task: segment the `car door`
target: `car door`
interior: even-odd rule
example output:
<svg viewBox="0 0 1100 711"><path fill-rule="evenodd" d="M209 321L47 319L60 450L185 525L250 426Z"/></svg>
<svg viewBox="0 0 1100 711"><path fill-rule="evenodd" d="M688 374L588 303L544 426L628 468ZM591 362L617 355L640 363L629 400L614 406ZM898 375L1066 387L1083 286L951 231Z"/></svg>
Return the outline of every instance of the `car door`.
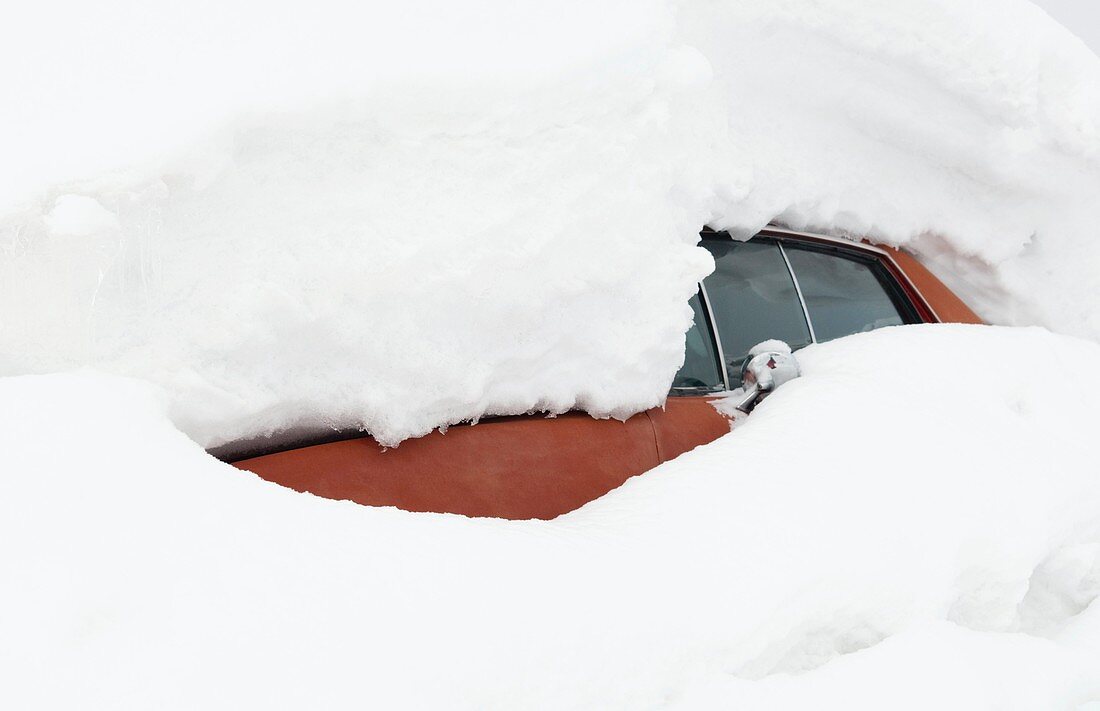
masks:
<svg viewBox="0 0 1100 711"><path fill-rule="evenodd" d="M796 350L809 344L886 326L934 320L929 309L922 309L878 251L826 240L806 240L767 232L747 242L732 240L727 233L704 232L701 245L714 255L715 271L705 278L698 295L697 320L689 333L685 366L677 376L665 409L651 414L662 461L721 436L730 426L711 404L720 390L684 387L698 380L697 374L685 379L682 374L705 372L699 361L707 355L690 346L710 330L714 346L711 353L723 383L730 388L740 387L741 369L750 348L767 339L780 339Z"/></svg>
<svg viewBox="0 0 1100 711"><path fill-rule="evenodd" d="M892 323L937 320L937 315L897 266L907 257L885 258L885 252L769 231L749 242L734 242L727 234L706 232L702 243L715 257L717 270L703 281L691 304L695 317L686 339L685 359L665 406L636 415L625 422L595 419L578 412L551 418L530 416L486 419L477 425L455 426L386 450L368 436L276 443L244 443L214 453L238 467L285 486L329 498L411 510L509 518L550 518L571 511L621 485L627 480L729 431L729 421L709 403L723 392L740 384L740 368L749 348L768 338L780 338L794 347ZM931 306L959 321L977 322L977 316L910 257L922 289L937 296ZM835 265L829 259L842 259L854 263ZM882 299L895 305L893 314Z"/></svg>

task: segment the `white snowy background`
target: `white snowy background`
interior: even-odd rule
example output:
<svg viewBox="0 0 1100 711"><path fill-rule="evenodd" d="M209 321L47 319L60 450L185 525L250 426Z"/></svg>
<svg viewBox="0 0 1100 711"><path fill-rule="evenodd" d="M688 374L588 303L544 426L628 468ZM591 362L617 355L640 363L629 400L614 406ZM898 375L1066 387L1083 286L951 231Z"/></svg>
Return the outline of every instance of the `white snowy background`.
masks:
<svg viewBox="0 0 1100 711"><path fill-rule="evenodd" d="M0 458L0 705L13 708L519 708L1087 708L1100 698L1100 479L1094 423L1100 384L1100 248L1095 203L1100 190L1100 57L1036 6L1022 0L579 2L370 3L50 2L15 8L0 34ZM606 497L553 522L507 522L374 509L293 493L216 462L202 448L303 423L363 427L388 444L479 415L577 409L619 418L660 403L682 358L688 296L714 264L694 242L703 223L747 236L770 220L903 246L916 252L995 327L906 327L853 337L800 352L805 371L728 436L632 481Z"/></svg>
<svg viewBox="0 0 1100 711"><path fill-rule="evenodd" d="M1100 54L1100 4L1086 0L1038 0L1037 5L1048 13L1057 21L1086 43L1095 52Z"/></svg>

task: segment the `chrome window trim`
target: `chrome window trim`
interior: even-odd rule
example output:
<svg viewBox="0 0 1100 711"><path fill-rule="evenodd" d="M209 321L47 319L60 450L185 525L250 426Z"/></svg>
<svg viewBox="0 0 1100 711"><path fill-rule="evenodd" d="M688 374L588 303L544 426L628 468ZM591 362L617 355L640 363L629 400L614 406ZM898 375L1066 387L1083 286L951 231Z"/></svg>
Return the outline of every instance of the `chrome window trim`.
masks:
<svg viewBox="0 0 1100 711"><path fill-rule="evenodd" d="M923 304L936 320L942 323L942 319L932 306L929 301L912 281L902 267L895 261L890 252L877 246L854 241L850 239L817 233L794 230L769 224L756 235L798 238L828 242L854 249L870 252L889 261L899 275L905 278L905 282L920 299Z"/></svg>
<svg viewBox="0 0 1100 711"><path fill-rule="evenodd" d="M702 280L699 283L699 288L708 324L714 339L720 366L720 373L725 391L729 391L730 389L727 365L721 340L721 338L711 306L708 292Z"/></svg>
<svg viewBox="0 0 1100 711"><path fill-rule="evenodd" d="M800 231L769 225L753 236L761 235L765 236L772 235L780 237L800 237L815 240L826 241L840 245L868 251L884 256L890 256L887 251L875 245L858 242L851 239L811 232Z"/></svg>
<svg viewBox="0 0 1100 711"><path fill-rule="evenodd" d="M801 289L798 279L782 242L776 242L792 280L809 332L812 345L818 342L814 328L813 322L809 315L808 308Z"/></svg>

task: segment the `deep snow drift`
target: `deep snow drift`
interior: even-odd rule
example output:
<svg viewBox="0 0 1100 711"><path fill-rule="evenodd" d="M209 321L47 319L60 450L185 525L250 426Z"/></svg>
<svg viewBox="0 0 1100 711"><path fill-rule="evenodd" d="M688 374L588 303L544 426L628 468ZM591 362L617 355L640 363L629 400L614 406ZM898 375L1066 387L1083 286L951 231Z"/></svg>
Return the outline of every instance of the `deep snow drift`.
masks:
<svg viewBox="0 0 1100 711"><path fill-rule="evenodd" d="M804 377L785 385L730 435L631 481L605 497L554 521L513 522L370 508L294 493L219 463L173 428L161 399L142 383L90 375L32 376L0 380L0 707L21 709L414 708L668 708L1007 709L1070 708L1100 695L1100 487L1093 412L1100 397L1100 345L1040 331L954 326L896 327L803 350Z"/></svg>
<svg viewBox="0 0 1100 711"><path fill-rule="evenodd" d="M94 4L45 3L19 9L0 29L0 120L5 170L0 183L0 374L41 373L87 366L151 380L167 389L173 420L204 446L304 422L363 426L387 444L484 413L577 409L620 417L660 402L682 356L688 296L712 262L693 242L704 222L748 234L772 219L905 244L929 258L982 314L999 323L1039 323L1070 333L1099 338L1100 246L1092 202L1100 191L1100 58L1023 0L798 1L494 3L310 3L305 11L296 4L115 2Z"/></svg>
<svg viewBox="0 0 1100 711"><path fill-rule="evenodd" d="M842 0L402 3L46 2L7 12L0 37L0 376L0 429L0 708L183 708L1071 708L1100 697L1100 476L1093 423L1100 390L1100 345L1038 330L912 326L853 337L800 352L805 377L785 386L727 435L554 522L505 522L367 508L294 493L212 460L201 447L302 422L362 426L389 443L480 414L576 408L619 417L660 402L682 357L689 296L713 262L693 243L704 222L747 236L771 219L905 245L930 261L986 318L1100 338L1100 247L1093 212L1100 185L1100 59L1023 0Z"/></svg>

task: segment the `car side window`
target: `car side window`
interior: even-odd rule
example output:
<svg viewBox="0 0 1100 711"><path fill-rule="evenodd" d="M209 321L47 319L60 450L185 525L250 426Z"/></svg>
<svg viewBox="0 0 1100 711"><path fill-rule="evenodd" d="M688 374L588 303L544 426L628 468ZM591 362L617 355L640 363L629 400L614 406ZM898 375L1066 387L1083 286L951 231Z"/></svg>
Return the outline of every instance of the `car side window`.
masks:
<svg viewBox="0 0 1100 711"><path fill-rule="evenodd" d="M716 264L715 271L703 280L721 341L731 388L740 386L740 370L750 348L768 339L783 340L795 349L808 345L812 340L799 297L784 257L776 243L767 241L740 242L727 239L704 239L701 244L713 254Z"/></svg>
<svg viewBox="0 0 1100 711"><path fill-rule="evenodd" d="M785 248L804 300L817 343L886 326L899 325L906 322L883 281L886 277L874 261L787 244Z"/></svg>
<svg viewBox="0 0 1100 711"><path fill-rule="evenodd" d="M673 390L686 394L699 390L712 392L723 388L722 376L719 370L717 352L698 291L689 301L694 314L693 324L686 335L685 358L683 365L673 381Z"/></svg>

